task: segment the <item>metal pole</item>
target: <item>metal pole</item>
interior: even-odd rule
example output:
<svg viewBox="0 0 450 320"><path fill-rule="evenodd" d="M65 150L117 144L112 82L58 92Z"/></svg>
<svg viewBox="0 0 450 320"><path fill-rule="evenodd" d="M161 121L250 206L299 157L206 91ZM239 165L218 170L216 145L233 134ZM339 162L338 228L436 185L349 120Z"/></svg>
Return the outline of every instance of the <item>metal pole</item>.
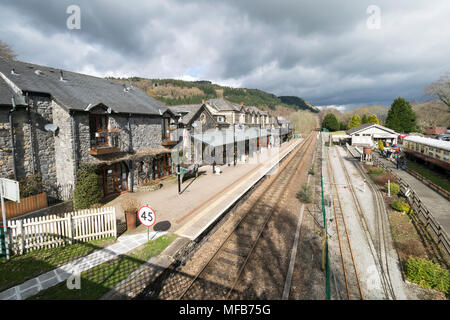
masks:
<svg viewBox="0 0 450 320"><path fill-rule="evenodd" d="M178 190L178 194L181 194L181 181L180 166L180 162L179 145L178 128L178 122L176 123L177 127L176 129L177 143L177 163L178 161L177 168L177 176Z"/></svg>
<svg viewBox="0 0 450 320"><path fill-rule="evenodd" d="M5 245L6 257L7 261L9 261L10 260L9 251L8 231L6 218L6 214L4 202L3 191L3 183L4 182L0 181L0 191L1 205L3 220L3 229Z"/></svg>

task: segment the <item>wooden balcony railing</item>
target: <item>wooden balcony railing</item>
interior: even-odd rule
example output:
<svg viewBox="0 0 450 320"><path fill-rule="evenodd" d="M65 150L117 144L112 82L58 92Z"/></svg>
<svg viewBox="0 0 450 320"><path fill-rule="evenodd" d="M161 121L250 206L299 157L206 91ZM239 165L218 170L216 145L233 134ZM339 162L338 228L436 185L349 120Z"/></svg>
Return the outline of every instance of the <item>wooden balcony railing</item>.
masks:
<svg viewBox="0 0 450 320"><path fill-rule="evenodd" d="M91 144L90 155L99 155L120 152L119 138L120 130L113 129L111 130L103 131L99 131L95 132L95 139L91 140Z"/></svg>

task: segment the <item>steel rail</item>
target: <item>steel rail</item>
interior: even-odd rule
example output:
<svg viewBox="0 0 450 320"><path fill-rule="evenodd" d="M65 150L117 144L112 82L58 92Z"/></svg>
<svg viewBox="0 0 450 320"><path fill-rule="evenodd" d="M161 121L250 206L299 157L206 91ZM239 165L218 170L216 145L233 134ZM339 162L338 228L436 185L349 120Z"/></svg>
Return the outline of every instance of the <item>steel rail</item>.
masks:
<svg viewBox="0 0 450 320"><path fill-rule="evenodd" d="M200 277L216 258L231 238L235 233L237 229L241 226L243 222L249 215L259 202L265 194L265 191L269 190L278 180L283 170L279 170L274 177L272 176L272 180L270 183L261 194L254 202L250 208L246 212L239 220L236 224L233 229L221 244L215 251L213 255L205 264L177 299L180 300L189 292L193 286L199 279ZM307 149L306 144L308 141L308 147L312 140L313 134L311 133L297 148L294 153L289 156L288 160L281 164L281 169L286 168L292 161L299 152L304 149ZM257 242L262 232L260 232L255 242ZM263 228L264 228L267 222L268 221L264 221ZM271 214L268 214L269 218Z"/></svg>
<svg viewBox="0 0 450 320"><path fill-rule="evenodd" d="M340 199L340 195L336 185L334 185L335 190L341 214L343 225L344 223L344 229L349 248L355 275L357 281L359 293L360 293L361 300L364 300L364 294L363 294L361 285L358 272L357 269L349 236L348 231L347 225L345 221L344 212L342 208L342 204ZM331 166L333 181L335 181L335 177L333 167ZM331 161L330 156L328 151L327 153L328 162L330 162ZM350 179L349 181L348 180L349 184L351 183ZM349 292L346 293L349 295ZM352 186L349 187L352 188Z"/></svg>

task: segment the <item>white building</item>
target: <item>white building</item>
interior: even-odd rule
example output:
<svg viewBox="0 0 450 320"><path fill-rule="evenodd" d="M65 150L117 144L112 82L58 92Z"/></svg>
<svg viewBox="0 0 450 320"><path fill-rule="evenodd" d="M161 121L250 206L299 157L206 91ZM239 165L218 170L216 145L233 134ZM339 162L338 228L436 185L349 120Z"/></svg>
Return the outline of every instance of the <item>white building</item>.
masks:
<svg viewBox="0 0 450 320"><path fill-rule="evenodd" d="M371 124L367 123L351 129L346 131L347 135L343 137L351 140L351 145L356 146L373 146L378 143L378 139L382 141L384 145L389 145L397 144L397 138L399 134L393 130L383 126L376 124Z"/></svg>

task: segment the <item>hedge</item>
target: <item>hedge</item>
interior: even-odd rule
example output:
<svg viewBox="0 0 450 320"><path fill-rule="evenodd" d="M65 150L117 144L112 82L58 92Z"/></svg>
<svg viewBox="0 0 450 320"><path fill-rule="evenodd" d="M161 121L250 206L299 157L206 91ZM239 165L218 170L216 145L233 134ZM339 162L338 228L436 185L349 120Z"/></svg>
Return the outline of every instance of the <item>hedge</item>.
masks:
<svg viewBox="0 0 450 320"><path fill-rule="evenodd" d="M406 263L406 271L407 279L412 282L417 284L425 288L432 288L440 291L448 295L450 292L450 276L449 272L438 264L436 264L431 261L421 258L414 258L410 257Z"/></svg>
<svg viewBox="0 0 450 320"><path fill-rule="evenodd" d="M90 207L95 204L99 203L102 197L102 193L99 176L96 172L95 166L85 165L81 165L77 172L77 180L75 185L74 194L74 201L73 199L75 209L85 209Z"/></svg>

